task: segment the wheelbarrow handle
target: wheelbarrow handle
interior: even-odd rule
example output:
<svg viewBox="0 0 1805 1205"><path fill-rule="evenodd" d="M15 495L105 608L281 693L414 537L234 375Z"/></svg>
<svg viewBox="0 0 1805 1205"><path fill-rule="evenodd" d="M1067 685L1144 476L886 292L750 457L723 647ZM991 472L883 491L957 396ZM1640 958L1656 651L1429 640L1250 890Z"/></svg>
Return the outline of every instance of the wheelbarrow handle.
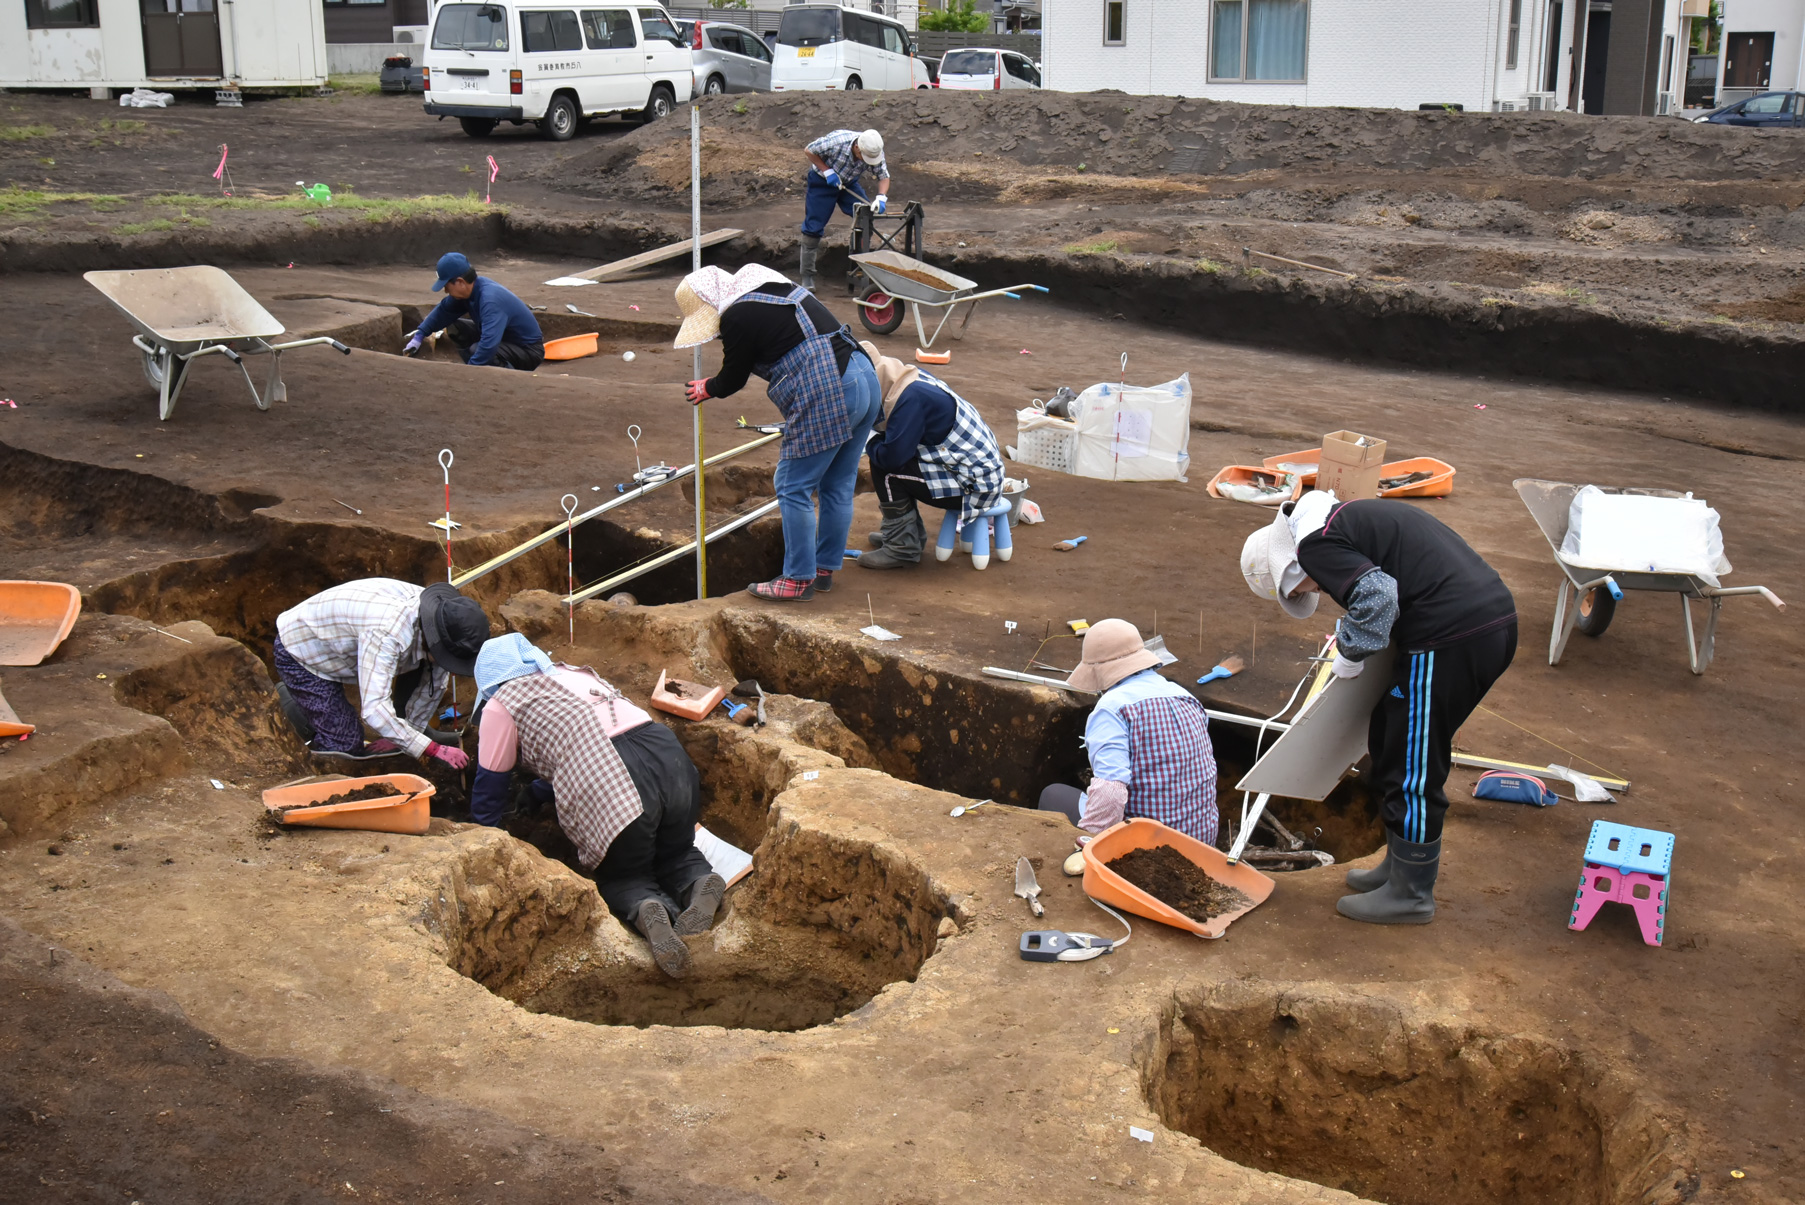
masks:
<svg viewBox="0 0 1805 1205"><path fill-rule="evenodd" d="M1621 601L1624 593L1622 589L1615 581L1613 577L1607 576L1602 580L1604 585L1614 601Z"/></svg>
<svg viewBox="0 0 1805 1205"><path fill-rule="evenodd" d="M334 339L330 345L339 352L347 356L351 355L351 348L338 340Z"/></svg>

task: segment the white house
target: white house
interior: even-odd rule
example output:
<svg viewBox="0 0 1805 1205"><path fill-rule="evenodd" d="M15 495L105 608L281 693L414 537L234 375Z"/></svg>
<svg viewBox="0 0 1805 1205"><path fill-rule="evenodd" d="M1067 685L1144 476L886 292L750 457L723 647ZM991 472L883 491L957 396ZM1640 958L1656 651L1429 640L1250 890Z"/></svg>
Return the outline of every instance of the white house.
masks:
<svg viewBox="0 0 1805 1205"><path fill-rule="evenodd" d="M1570 109L1596 113L1655 114L1675 109L1684 73L1682 0L1427 0L1413 4L1385 0L1044 0L1042 68L1047 87L1072 91L1104 89L1262 103L1407 108L1455 103L1467 110ZM1783 0L1726 0L1753 5Z"/></svg>
<svg viewBox="0 0 1805 1205"><path fill-rule="evenodd" d="M1798 89L1805 76L1805 4L1799 0L1723 0L1723 35L1719 61L1718 102L1725 105L1761 92Z"/></svg>
<svg viewBox="0 0 1805 1205"><path fill-rule="evenodd" d="M317 87L325 82L327 70L323 14L319 0L14 0L0 5L0 88L89 88L96 94L141 86L168 89L240 87Z"/></svg>

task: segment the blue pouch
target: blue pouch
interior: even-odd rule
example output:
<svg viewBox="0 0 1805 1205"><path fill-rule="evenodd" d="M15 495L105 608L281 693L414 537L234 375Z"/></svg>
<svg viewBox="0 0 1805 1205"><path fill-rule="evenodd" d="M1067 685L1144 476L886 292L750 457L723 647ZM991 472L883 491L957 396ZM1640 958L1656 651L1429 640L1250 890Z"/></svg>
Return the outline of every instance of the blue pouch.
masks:
<svg viewBox="0 0 1805 1205"><path fill-rule="evenodd" d="M1555 806L1559 801L1558 796L1546 787L1542 780L1532 775L1502 771L1488 771L1479 778L1473 789L1474 798L1527 804L1542 807Z"/></svg>

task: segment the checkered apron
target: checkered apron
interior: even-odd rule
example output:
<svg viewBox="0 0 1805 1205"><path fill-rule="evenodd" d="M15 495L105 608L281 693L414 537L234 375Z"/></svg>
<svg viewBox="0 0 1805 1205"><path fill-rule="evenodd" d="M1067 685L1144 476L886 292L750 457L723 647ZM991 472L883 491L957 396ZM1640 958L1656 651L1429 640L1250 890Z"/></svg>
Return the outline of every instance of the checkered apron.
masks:
<svg viewBox="0 0 1805 1205"><path fill-rule="evenodd" d="M1128 727L1132 773L1125 816L1150 818L1206 843L1214 844L1218 827L1216 771L1204 708L1195 698L1161 695L1124 706L1119 712Z"/></svg>
<svg viewBox="0 0 1805 1205"><path fill-rule="evenodd" d="M493 697L503 705L518 727L520 764L530 772L553 783L559 825L577 847L581 868L592 871L617 835L643 813L643 806L638 791L596 712L595 703L609 698L599 680L587 699L542 673L531 673L501 685Z"/></svg>
<svg viewBox="0 0 1805 1205"><path fill-rule="evenodd" d="M825 335L817 333L802 304L809 292L799 286L781 300L791 305L805 339L775 362L754 364L753 372L768 382L767 394L787 420L779 458L801 458L839 447L850 438L851 432L845 404L842 377L831 340L838 334L851 335L846 325Z"/></svg>
<svg viewBox="0 0 1805 1205"><path fill-rule="evenodd" d="M937 498L961 496L960 525L970 523L998 502L1001 496L1003 475L1002 458L993 434L973 406L943 382L925 372L920 372L921 379L942 389L954 399L956 407L953 427L944 442L933 446L922 445L918 450L918 460L924 481L931 495Z"/></svg>

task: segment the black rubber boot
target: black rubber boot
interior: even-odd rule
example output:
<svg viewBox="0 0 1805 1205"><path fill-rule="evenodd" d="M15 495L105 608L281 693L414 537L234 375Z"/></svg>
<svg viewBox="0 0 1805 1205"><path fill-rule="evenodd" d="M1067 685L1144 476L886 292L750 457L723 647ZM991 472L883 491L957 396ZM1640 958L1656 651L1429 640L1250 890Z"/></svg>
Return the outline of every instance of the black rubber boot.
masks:
<svg viewBox="0 0 1805 1205"><path fill-rule="evenodd" d="M1368 869L1350 869L1345 876L1346 885L1352 892L1363 893L1370 892L1384 885L1388 879L1391 871L1391 855L1388 847L1386 855L1376 867Z"/></svg>
<svg viewBox="0 0 1805 1205"><path fill-rule="evenodd" d="M673 924L673 932L679 936L692 936L707 932L712 928L727 888L725 881L720 875L711 873L698 880L691 888L688 905Z"/></svg>
<svg viewBox="0 0 1805 1205"><path fill-rule="evenodd" d="M802 235L800 240L799 259L799 279L797 283L802 287L811 291L815 289L816 264L821 238L817 236Z"/></svg>
<svg viewBox="0 0 1805 1205"><path fill-rule="evenodd" d="M687 947L674 932L668 911L664 904L655 899L647 899L640 905L635 922L636 926L649 942L657 964L669 977L680 978L689 970L689 953Z"/></svg>
<svg viewBox="0 0 1805 1205"><path fill-rule="evenodd" d="M1438 877L1440 840L1421 844L1409 842L1388 833L1390 874L1383 885L1369 892L1341 897L1337 904L1337 911L1348 918L1374 924L1427 924L1433 920L1435 909L1433 889Z"/></svg>

